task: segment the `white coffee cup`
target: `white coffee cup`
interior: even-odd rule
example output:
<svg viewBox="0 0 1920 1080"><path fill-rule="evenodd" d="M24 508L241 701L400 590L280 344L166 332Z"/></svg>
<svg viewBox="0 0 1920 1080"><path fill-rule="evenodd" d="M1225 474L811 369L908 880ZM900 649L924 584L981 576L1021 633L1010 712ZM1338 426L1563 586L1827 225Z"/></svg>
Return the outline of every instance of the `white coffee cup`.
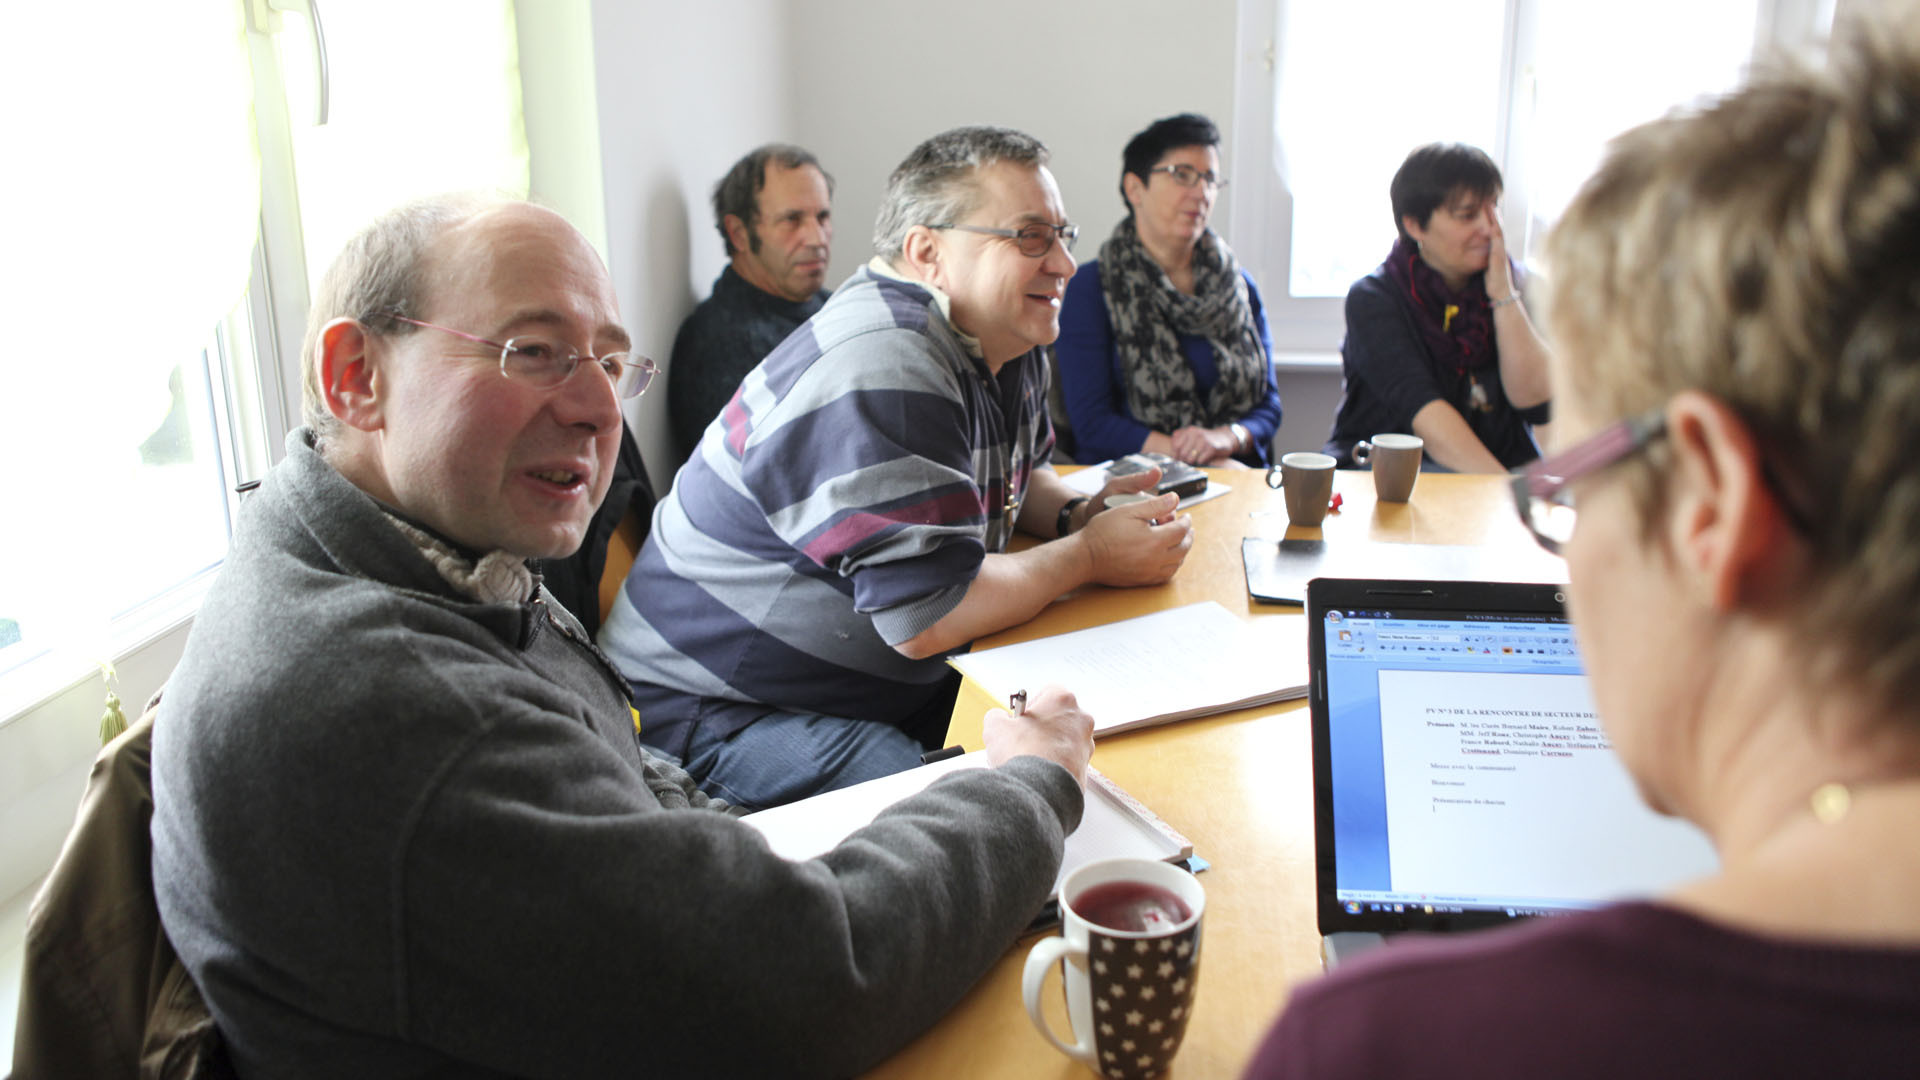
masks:
<svg viewBox="0 0 1920 1080"><path fill-rule="evenodd" d="M1131 493L1122 492L1110 495L1105 498L1103 503L1104 509L1113 509L1140 504L1161 498L1159 494L1147 492ZM1153 521L1155 525L1165 524L1174 520L1174 514L1170 511Z"/></svg>

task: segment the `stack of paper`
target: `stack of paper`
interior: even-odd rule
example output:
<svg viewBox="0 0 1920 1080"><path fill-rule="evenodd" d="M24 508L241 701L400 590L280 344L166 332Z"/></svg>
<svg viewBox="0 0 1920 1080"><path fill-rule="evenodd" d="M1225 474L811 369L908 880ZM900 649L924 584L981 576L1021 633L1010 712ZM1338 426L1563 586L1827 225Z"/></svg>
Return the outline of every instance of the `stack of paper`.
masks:
<svg viewBox="0 0 1920 1080"><path fill-rule="evenodd" d="M1052 682L1074 692L1082 708L1094 717L1096 737L1140 727L1304 697L1309 677L1305 622L1297 617L1277 616L1247 620L1236 617L1216 602L1208 601L1052 637L951 657L949 662L1000 701L1018 689L1033 693Z"/></svg>
<svg viewBox="0 0 1920 1080"><path fill-rule="evenodd" d="M985 751L975 752L745 816L742 820L765 834L774 853L796 861L823 855L894 803L917 793L938 778L961 769L988 767ZM1068 837L1055 891L1074 868L1099 859L1126 856L1175 861L1192 855L1192 843L1096 770L1089 768L1084 813L1079 827Z"/></svg>

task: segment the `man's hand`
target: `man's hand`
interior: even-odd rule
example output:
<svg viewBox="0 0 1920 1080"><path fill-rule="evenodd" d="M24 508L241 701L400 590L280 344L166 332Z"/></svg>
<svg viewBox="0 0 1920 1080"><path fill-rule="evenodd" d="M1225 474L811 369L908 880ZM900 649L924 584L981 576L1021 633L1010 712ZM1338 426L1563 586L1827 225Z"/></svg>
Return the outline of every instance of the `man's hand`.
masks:
<svg viewBox="0 0 1920 1080"><path fill-rule="evenodd" d="M990 709L983 718L983 739L990 763L997 766L1017 756L1032 755L1052 761L1066 768L1084 787L1087 766L1092 750L1093 718L1080 709L1073 694L1056 685L1048 685L1031 698L1024 712L1017 717L1000 708Z"/></svg>
<svg viewBox="0 0 1920 1080"><path fill-rule="evenodd" d="M1180 497L1169 492L1132 505L1107 509L1091 518L1080 536L1093 562L1092 581L1113 586L1157 585L1170 579L1182 564L1192 543L1192 519L1173 516Z"/></svg>
<svg viewBox="0 0 1920 1080"><path fill-rule="evenodd" d="M1190 426L1175 430L1170 436L1174 451L1173 456L1186 463L1198 466L1208 466L1232 456L1237 449L1237 440L1230 427L1214 428Z"/></svg>
<svg viewBox="0 0 1920 1080"><path fill-rule="evenodd" d="M1163 474L1159 466L1151 466L1146 471L1110 478L1091 501L1093 514L1104 508L1106 497L1112 495L1138 493L1153 493Z"/></svg>
<svg viewBox="0 0 1920 1080"><path fill-rule="evenodd" d="M1155 465L1142 472L1110 478L1102 488L1075 511L1074 520L1068 532L1077 532L1085 527L1090 520L1106 508L1106 500L1109 496L1123 494L1153 494L1162 476L1162 470Z"/></svg>

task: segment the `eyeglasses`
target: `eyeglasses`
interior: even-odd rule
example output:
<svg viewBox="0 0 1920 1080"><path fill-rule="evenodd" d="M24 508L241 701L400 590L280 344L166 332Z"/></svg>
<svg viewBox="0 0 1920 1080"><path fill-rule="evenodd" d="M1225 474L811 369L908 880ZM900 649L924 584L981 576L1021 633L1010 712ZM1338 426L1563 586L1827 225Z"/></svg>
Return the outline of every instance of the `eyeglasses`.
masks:
<svg viewBox="0 0 1920 1080"><path fill-rule="evenodd" d="M1576 513L1570 482L1622 461L1666 432L1665 409L1663 405L1640 415L1620 421L1560 453L1513 471L1510 483L1518 512L1537 542L1547 550L1558 554L1574 533Z"/></svg>
<svg viewBox="0 0 1920 1080"><path fill-rule="evenodd" d="M1020 253L1028 257L1041 258L1048 254L1057 236L1063 248L1070 253L1080 231L1078 226L1073 224L1055 225L1037 222L1023 226L1018 230L948 223L928 226L935 230L951 229L1006 238L1014 240Z"/></svg>
<svg viewBox="0 0 1920 1080"><path fill-rule="evenodd" d="M500 350L499 367L503 375L542 389L556 388L571 377L582 361L590 361L598 365L612 383L617 396L622 399L636 398L646 390L659 368L650 358L626 351L616 351L597 356L579 353L567 344L535 335L516 336L503 343L397 314L387 314L386 318L420 327L438 330L472 342Z"/></svg>
<svg viewBox="0 0 1920 1080"><path fill-rule="evenodd" d="M1204 172L1187 164L1157 166L1149 169L1149 173L1165 173L1171 176L1176 183L1183 187L1193 187L1203 182L1218 190L1226 188L1230 181L1210 170Z"/></svg>

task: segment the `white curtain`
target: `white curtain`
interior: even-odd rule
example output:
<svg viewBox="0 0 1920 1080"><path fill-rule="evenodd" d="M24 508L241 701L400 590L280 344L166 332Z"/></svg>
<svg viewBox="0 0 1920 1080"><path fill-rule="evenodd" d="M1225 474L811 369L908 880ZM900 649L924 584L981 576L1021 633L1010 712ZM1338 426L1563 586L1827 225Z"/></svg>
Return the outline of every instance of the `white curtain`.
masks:
<svg viewBox="0 0 1920 1080"><path fill-rule="evenodd" d="M411 198L455 190L484 190L525 198L529 184L529 157L524 127L514 13L510 0L321 0L331 77L330 113L325 126L312 125L314 75L303 65L312 50L296 44L299 30L282 37L310 291L347 238L377 214Z"/></svg>
<svg viewBox="0 0 1920 1080"><path fill-rule="evenodd" d="M243 11L239 2L154 3L149 0L97 0L85 3L11 3L0 10L0 41L7 42L7 61L0 65L0 138L8 164L0 173L5 321L11 341L37 340L38 348L7 354L6 411L62 409L69 418L58 433L68 445L4 446L5 462L24 452L44 462L82 442L99 426L166 413L165 379L136 401L110 391L148 382L139 373L157 361L163 374L183 355L197 352L246 287L257 224L259 184ZM0 422L0 441L32 426ZM71 461L58 470L71 481Z"/></svg>

